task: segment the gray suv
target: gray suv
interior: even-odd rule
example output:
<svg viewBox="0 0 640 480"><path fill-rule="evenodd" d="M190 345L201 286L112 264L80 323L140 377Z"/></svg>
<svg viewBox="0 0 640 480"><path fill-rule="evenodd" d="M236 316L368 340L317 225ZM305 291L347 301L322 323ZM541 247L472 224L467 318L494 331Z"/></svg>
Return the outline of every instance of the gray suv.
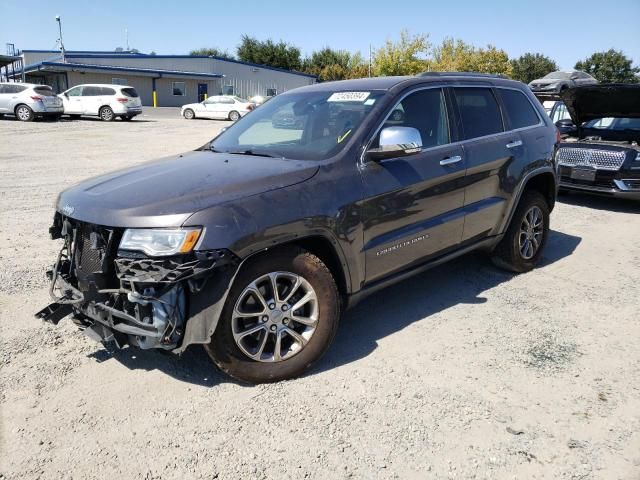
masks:
<svg viewBox="0 0 640 480"><path fill-rule="evenodd" d="M0 83L0 117L7 115L14 115L18 120L25 121L31 121L36 117L51 117L56 119L60 118L64 110L62 102L55 94L50 86L25 83Z"/></svg>
<svg viewBox="0 0 640 480"><path fill-rule="evenodd" d="M53 303L36 315L55 324L67 315L92 338L122 346L161 349L181 354L191 344L203 344L214 362L231 376L250 383L269 382L295 377L309 368L328 349L343 311L379 289L473 250L485 250L498 265L515 272L529 272L540 260L546 243L557 190L555 155L558 140L556 128L526 85L497 77L459 73L365 79L322 83L282 93L244 117L197 150L87 180L60 193L50 234L63 244L50 276ZM293 117L284 124L283 115Z"/></svg>

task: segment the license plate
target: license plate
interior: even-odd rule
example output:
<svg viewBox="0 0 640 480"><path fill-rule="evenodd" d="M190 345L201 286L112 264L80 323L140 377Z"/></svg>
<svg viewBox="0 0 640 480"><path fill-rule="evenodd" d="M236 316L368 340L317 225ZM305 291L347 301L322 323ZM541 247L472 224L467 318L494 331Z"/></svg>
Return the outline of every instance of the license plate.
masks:
<svg viewBox="0 0 640 480"><path fill-rule="evenodd" d="M571 170L570 177L573 179L594 182L596 175L596 170L590 169L577 169L575 168Z"/></svg>

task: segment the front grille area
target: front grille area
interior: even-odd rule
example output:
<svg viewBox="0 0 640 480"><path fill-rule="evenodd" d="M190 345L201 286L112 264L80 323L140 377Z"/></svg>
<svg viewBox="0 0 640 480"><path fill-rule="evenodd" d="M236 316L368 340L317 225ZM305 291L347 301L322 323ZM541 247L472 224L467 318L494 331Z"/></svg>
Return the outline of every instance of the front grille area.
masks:
<svg viewBox="0 0 640 480"><path fill-rule="evenodd" d="M592 167L598 169L616 171L620 169L625 160L626 154L624 151L616 151L585 148L563 147L559 149L556 157L559 165L574 167L579 166Z"/></svg>
<svg viewBox="0 0 640 480"><path fill-rule="evenodd" d="M76 235L76 265L83 273L88 274L102 270L102 263L103 249L92 248L92 238L91 240L92 231L90 225L83 224L79 226Z"/></svg>

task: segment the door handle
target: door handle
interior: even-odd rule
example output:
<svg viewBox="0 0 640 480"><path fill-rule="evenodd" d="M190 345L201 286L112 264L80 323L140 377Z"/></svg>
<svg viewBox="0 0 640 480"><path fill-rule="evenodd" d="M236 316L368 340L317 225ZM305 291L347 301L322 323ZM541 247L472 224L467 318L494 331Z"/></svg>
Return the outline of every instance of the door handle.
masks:
<svg viewBox="0 0 640 480"><path fill-rule="evenodd" d="M454 164L460 162L462 159L462 157L458 155L459 156L453 156L442 159L439 163L443 166Z"/></svg>
<svg viewBox="0 0 640 480"><path fill-rule="evenodd" d="M522 145L524 143L520 140L517 140L506 144L506 148L514 148Z"/></svg>

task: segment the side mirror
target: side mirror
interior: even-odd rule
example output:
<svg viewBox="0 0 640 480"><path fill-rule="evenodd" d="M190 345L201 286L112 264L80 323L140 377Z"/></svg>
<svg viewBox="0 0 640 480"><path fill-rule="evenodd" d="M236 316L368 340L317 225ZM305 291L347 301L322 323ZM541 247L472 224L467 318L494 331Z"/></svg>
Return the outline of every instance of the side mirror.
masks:
<svg viewBox="0 0 640 480"><path fill-rule="evenodd" d="M558 121L555 124L561 134L565 134L570 133L576 130L576 127L571 119L562 119Z"/></svg>
<svg viewBox="0 0 640 480"><path fill-rule="evenodd" d="M419 153L422 149L422 142L420 133L416 128L408 127L393 126L391 127L383 128L380 132L379 148L375 148L367 150L367 157L374 161L380 161L385 159L405 156Z"/></svg>

